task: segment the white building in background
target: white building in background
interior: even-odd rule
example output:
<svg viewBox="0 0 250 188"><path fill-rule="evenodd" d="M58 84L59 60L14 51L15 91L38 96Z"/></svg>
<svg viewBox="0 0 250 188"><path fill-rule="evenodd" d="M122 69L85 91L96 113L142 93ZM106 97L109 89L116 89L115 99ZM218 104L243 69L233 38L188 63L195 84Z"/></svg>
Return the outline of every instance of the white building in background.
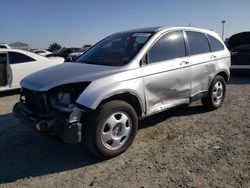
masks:
<svg viewBox="0 0 250 188"><path fill-rule="evenodd" d="M14 42L16 43L8 44L12 47L10 48L18 49L27 50L28 52L29 48L28 44L27 44L20 42Z"/></svg>

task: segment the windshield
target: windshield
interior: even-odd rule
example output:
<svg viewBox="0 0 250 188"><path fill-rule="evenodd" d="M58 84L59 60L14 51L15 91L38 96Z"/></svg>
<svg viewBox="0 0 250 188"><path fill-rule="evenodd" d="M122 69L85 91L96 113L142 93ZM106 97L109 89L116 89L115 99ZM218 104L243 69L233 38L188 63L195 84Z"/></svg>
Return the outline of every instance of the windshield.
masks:
<svg viewBox="0 0 250 188"><path fill-rule="evenodd" d="M90 49L75 62L79 63L83 63L94 64L110 66L118 66L123 65L127 63L132 60L132 59L138 52L148 40L152 35L154 33L148 33L129 32L125 33L120 33L112 35L103 40Z"/></svg>

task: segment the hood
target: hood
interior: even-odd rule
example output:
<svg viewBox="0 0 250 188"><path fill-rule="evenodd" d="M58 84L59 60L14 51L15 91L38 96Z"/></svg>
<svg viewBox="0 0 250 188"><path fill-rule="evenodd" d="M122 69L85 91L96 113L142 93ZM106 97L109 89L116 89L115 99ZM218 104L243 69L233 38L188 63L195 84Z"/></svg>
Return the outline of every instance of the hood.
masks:
<svg viewBox="0 0 250 188"><path fill-rule="evenodd" d="M232 49L240 45L250 44L250 32L241 32L243 33L238 33L234 35L231 36L228 40L228 48L231 49Z"/></svg>
<svg viewBox="0 0 250 188"><path fill-rule="evenodd" d="M37 91L46 91L53 88L61 85L79 82L90 81L115 73L119 72L119 67L103 66L99 65L95 65L76 63L64 63L66 64L57 65L34 73L24 78L21 82L21 86L25 88Z"/></svg>

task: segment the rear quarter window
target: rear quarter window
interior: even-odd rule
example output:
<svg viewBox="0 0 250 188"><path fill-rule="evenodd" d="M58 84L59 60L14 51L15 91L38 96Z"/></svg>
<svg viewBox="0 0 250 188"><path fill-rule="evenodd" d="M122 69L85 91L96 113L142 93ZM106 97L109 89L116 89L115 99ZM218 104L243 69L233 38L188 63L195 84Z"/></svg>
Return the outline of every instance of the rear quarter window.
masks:
<svg viewBox="0 0 250 188"><path fill-rule="evenodd" d="M190 31L186 31L187 39L188 37L188 41L189 51L188 49L189 55L193 55L205 53L210 52L210 49L208 40L205 34L203 33Z"/></svg>
<svg viewBox="0 0 250 188"><path fill-rule="evenodd" d="M222 43L221 45L221 42L215 38L209 35L207 35L210 43L211 51L216 52L214 51L219 51L224 50L224 47Z"/></svg>

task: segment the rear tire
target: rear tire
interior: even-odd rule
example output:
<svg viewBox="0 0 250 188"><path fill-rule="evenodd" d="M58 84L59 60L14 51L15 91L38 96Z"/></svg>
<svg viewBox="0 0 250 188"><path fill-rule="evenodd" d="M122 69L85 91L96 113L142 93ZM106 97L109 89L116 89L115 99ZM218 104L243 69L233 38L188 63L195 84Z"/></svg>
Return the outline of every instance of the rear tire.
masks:
<svg viewBox="0 0 250 188"><path fill-rule="evenodd" d="M85 142L87 146L91 151L97 155L105 158L109 158L117 156L126 150L132 143L136 135L138 127L138 118L136 113L133 107L129 104L123 101L114 101L108 102L102 105L96 110L88 116L84 125L85 128L84 133Z"/></svg>
<svg viewBox="0 0 250 188"><path fill-rule="evenodd" d="M224 78L222 76L216 75L209 89L208 94L207 96L201 99L201 101L204 107L209 110L214 110L218 108L223 104L225 96L226 90L226 86Z"/></svg>

